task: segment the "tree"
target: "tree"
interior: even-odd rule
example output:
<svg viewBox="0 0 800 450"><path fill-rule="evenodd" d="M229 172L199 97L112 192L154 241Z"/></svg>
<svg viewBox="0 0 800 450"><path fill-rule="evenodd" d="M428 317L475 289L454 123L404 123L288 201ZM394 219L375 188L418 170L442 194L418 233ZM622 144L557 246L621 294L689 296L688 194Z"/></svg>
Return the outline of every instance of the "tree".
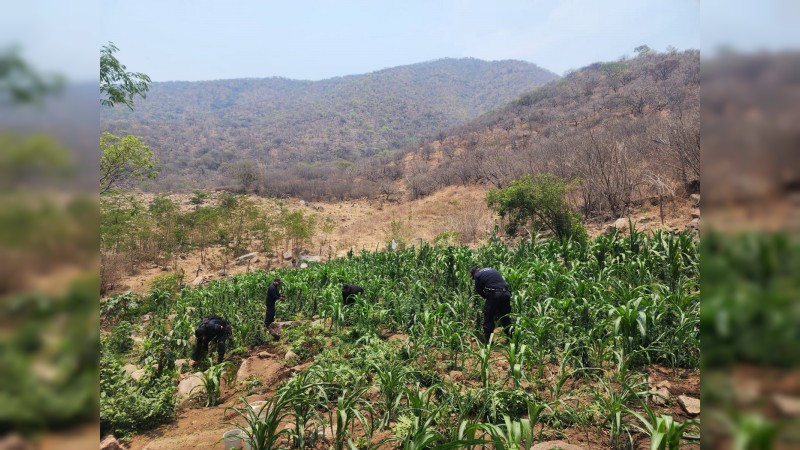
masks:
<svg viewBox="0 0 800 450"><path fill-rule="evenodd" d="M528 174L512 182L508 187L501 189L492 189L487 194L487 204L503 218L510 219L505 230L511 235L516 235L520 228L530 225L536 229L546 228L554 233L557 238L572 238L582 241L586 239L586 232L577 213L574 212L568 203L567 195L574 187L576 183L571 183L552 174L539 174L533 177Z"/></svg>
<svg viewBox="0 0 800 450"><path fill-rule="evenodd" d="M294 257L298 259L301 246L307 243L310 243L315 233L317 217L315 214L306 215L303 210L290 211L282 209L280 217L280 222L284 231L284 236L288 243Z"/></svg>
<svg viewBox="0 0 800 450"><path fill-rule="evenodd" d="M104 131L100 139L100 146L102 153L100 161L100 194L106 193L115 186L127 181L137 179L155 178L157 174L155 168L158 160L154 158L152 150L136 136L130 135L123 138Z"/></svg>
<svg viewBox="0 0 800 450"><path fill-rule="evenodd" d="M245 190L249 190L254 183L260 179L261 170L258 163L252 160L244 160L233 163L227 166L225 169L226 174L240 183Z"/></svg>
<svg viewBox="0 0 800 450"><path fill-rule="evenodd" d="M637 56L644 56L650 54L652 50L649 46L645 45L641 45L634 48L634 50L637 54Z"/></svg>
<svg viewBox="0 0 800 450"><path fill-rule="evenodd" d="M126 105L129 109L133 110L133 98L137 95L145 99L150 86L151 80L149 76L143 73L133 72L127 72L126 67L113 55L119 49L110 41L107 45L101 47L100 68L100 88L101 96L100 103L104 106L112 107L119 103Z"/></svg>

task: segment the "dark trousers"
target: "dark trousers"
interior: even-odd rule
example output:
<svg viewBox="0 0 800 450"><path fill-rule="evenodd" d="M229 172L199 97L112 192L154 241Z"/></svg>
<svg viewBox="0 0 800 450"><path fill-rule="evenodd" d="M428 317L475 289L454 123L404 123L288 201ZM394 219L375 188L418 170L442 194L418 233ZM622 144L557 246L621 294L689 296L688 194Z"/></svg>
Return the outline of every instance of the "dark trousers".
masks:
<svg viewBox="0 0 800 450"><path fill-rule="evenodd" d="M192 358L196 361L199 361L204 358L212 341L216 342L217 356L217 364L220 364L223 360L226 348L227 335L215 333L202 326L195 331L196 343L195 351Z"/></svg>
<svg viewBox="0 0 800 450"><path fill-rule="evenodd" d="M485 342L488 342L490 336L493 332L495 327L495 320L499 319L507 336L511 337L511 321L508 315L511 311L511 292L490 292L485 301L483 311L484 316L483 321L483 327Z"/></svg>
<svg viewBox="0 0 800 450"><path fill-rule="evenodd" d="M274 322L275 316L275 306L276 305L267 303L266 306L266 312L264 321L265 327L266 328L268 328L270 324Z"/></svg>

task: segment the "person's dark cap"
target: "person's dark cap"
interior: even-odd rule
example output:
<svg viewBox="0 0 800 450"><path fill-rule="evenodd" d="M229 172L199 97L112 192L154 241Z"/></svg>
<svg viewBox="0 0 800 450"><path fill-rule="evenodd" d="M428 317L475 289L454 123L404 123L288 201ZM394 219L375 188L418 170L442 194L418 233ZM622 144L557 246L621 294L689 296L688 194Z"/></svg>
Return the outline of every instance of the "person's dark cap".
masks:
<svg viewBox="0 0 800 450"><path fill-rule="evenodd" d="M276 278L272 281L274 282L278 282L277 283L281 284L282 282L280 278Z"/></svg>
<svg viewBox="0 0 800 450"><path fill-rule="evenodd" d="M475 276L475 275L480 268L479 266L472 266L470 270L470 275L473 279Z"/></svg>

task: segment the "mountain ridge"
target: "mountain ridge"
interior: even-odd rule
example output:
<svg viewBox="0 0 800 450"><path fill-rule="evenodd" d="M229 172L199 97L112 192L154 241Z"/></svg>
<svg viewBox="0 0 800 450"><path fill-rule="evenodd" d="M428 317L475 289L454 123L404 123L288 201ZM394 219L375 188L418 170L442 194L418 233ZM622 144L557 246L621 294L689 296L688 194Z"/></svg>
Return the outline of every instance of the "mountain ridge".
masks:
<svg viewBox="0 0 800 450"><path fill-rule="evenodd" d="M378 71L317 81L293 80L279 77L191 82L175 81L153 83L147 98L137 103L136 110L106 109L101 112L102 129L118 134L131 133L142 137L164 163L159 188L209 187L224 181L223 167L244 160L252 160L264 167L289 169L300 164L325 165L353 163L363 158L404 148L438 132L467 122L516 98L523 93L559 77L555 74L525 61L509 60L488 62L474 58L442 59L384 69Z"/></svg>

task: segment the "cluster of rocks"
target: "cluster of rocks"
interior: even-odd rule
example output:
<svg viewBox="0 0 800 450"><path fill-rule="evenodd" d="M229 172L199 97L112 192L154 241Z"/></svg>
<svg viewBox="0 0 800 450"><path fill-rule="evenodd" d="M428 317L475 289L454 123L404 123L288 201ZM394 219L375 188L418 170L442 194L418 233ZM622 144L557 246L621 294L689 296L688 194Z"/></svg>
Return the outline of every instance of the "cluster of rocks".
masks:
<svg viewBox="0 0 800 450"><path fill-rule="evenodd" d="M650 400L653 405L660 406L666 405L671 398L672 395L670 391L672 387L670 381L661 381L650 385ZM694 418L700 415L700 400L695 398L684 395L679 395L677 398L677 402L685 413Z"/></svg>

